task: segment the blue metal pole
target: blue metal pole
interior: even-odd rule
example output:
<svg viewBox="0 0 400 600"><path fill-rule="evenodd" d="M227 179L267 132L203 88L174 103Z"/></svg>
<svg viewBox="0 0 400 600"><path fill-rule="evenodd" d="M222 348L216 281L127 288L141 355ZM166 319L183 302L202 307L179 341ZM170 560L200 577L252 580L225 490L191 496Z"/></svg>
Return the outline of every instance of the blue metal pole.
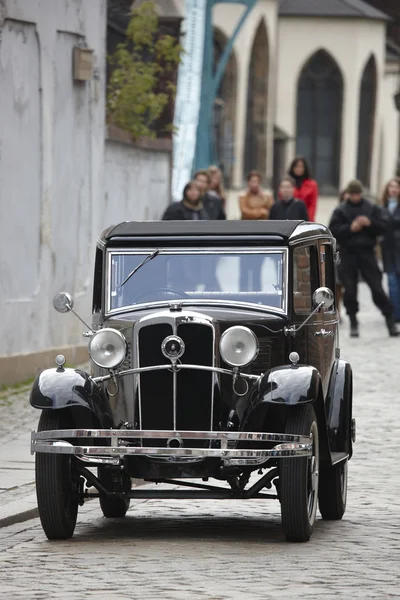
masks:
<svg viewBox="0 0 400 600"><path fill-rule="evenodd" d="M203 67L201 89L200 108L196 142L196 149L194 161L194 171L203 168L207 168L210 164L211 154L211 150L209 126L212 116L212 110L210 100L212 92L212 74L213 50L212 11L214 0L207 0L206 9L203 61Z"/></svg>
<svg viewBox="0 0 400 600"><path fill-rule="evenodd" d="M204 44L203 67L202 79L201 102L197 132L196 147L193 170L197 170L202 168L206 168L215 161L214 158L215 154L213 146L213 112L214 102L234 45L236 39L249 14L256 4L257 0L207 0ZM212 9L217 3L230 4L243 4L247 7L240 19L231 37L228 41L221 56L213 77L213 38Z"/></svg>

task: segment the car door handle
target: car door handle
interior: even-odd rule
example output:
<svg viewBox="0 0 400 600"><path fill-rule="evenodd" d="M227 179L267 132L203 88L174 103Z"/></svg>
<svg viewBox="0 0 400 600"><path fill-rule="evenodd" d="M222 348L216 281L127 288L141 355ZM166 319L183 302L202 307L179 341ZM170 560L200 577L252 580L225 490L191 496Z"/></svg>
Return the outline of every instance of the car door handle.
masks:
<svg viewBox="0 0 400 600"><path fill-rule="evenodd" d="M334 331L332 330L328 330L322 329L320 331L316 331L314 334L316 337L320 337L324 338L333 337L334 335Z"/></svg>

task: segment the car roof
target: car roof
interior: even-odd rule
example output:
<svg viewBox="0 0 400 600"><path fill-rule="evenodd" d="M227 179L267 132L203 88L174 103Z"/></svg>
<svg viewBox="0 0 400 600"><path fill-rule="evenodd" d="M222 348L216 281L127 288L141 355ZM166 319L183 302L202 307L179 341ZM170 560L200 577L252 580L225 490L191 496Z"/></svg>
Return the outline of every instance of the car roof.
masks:
<svg viewBox="0 0 400 600"><path fill-rule="evenodd" d="M127 221L111 227L103 231L99 241L102 245L107 244L116 245L122 243L147 241L163 238L172 238L176 241L199 241L225 240L225 242L242 240L246 242L252 239L273 244L280 243L284 245L292 241L317 235L332 236L325 226L309 222L292 220L279 221L259 220L228 220L224 221Z"/></svg>

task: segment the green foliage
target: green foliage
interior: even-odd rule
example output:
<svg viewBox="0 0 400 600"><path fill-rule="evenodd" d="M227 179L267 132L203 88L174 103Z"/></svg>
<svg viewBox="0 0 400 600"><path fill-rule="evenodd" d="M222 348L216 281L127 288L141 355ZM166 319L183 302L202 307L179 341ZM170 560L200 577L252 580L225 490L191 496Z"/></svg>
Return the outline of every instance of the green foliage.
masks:
<svg viewBox="0 0 400 600"><path fill-rule="evenodd" d="M176 87L173 82L173 77L180 60L181 47L173 36L165 35L158 35L159 21L153 1L147 0L138 8L132 10L132 15L126 32L127 38L125 43L118 45L116 52L109 59L113 69L108 88L107 103L108 118L112 123L125 130L129 131L134 139L142 137L156 137L151 128L152 124L161 116L171 97L175 95Z"/></svg>

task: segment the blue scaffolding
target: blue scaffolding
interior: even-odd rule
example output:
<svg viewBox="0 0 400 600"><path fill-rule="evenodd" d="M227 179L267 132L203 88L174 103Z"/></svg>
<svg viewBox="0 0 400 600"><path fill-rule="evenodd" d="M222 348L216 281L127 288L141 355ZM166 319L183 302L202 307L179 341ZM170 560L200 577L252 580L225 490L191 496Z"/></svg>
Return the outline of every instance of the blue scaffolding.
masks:
<svg viewBox="0 0 400 600"><path fill-rule="evenodd" d="M204 47L201 88L200 110L198 122L193 170L205 168L216 162L216 153L213 135L213 109L215 100L231 54L235 40L250 13L258 0L206 0ZM240 4L245 5L245 9L237 24L232 36L227 42L214 73L213 72L213 34L212 9L217 4Z"/></svg>

